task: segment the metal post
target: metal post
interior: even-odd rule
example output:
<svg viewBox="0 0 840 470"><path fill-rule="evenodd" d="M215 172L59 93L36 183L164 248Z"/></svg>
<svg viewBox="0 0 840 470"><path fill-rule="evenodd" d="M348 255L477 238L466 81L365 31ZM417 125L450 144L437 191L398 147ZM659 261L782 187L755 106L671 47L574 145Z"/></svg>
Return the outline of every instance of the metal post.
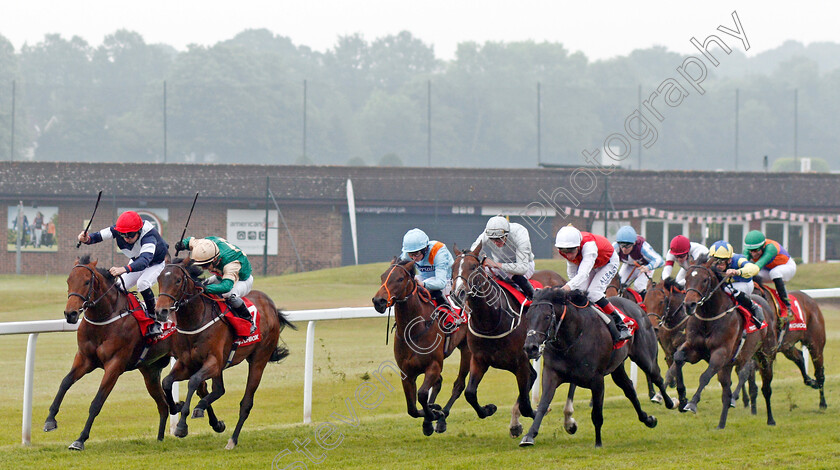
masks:
<svg viewBox="0 0 840 470"><path fill-rule="evenodd" d="M735 102L735 156L734 160L735 164L735 170L738 170L739 144L739 89L736 89Z"/></svg>
<svg viewBox="0 0 840 470"><path fill-rule="evenodd" d="M23 242L23 208L22 201L19 201L17 220L16 241L16 274L19 275L22 273L22 255L21 251Z"/></svg>
<svg viewBox="0 0 840 470"><path fill-rule="evenodd" d="M793 172L799 172L798 151L798 87L794 92L794 168Z"/></svg>
<svg viewBox="0 0 840 470"><path fill-rule="evenodd" d="M25 363L22 427L22 445L30 445L31 440L32 404L35 355L38 333L31 333L28 338Z"/></svg>
<svg viewBox="0 0 840 470"><path fill-rule="evenodd" d="M308 321L305 351L305 365L304 388L303 415L303 423L307 424L311 423L312 407L313 370L314 368L314 341L315 321Z"/></svg>
<svg viewBox="0 0 840 470"><path fill-rule="evenodd" d="M431 167L431 148L432 136L431 121L431 80L428 80L427 85L427 152L428 166Z"/></svg>
<svg viewBox="0 0 840 470"><path fill-rule="evenodd" d="M637 388L638 376L638 367L636 363L632 361L631 362L630 373L630 377L633 384L635 390Z"/></svg>
<svg viewBox="0 0 840 470"><path fill-rule="evenodd" d="M15 110L16 86L16 82L17 81L13 80L12 85L12 90L11 113L11 141L10 161L14 161L14 147L15 125Z"/></svg>
<svg viewBox="0 0 840 470"><path fill-rule="evenodd" d="M269 226L269 193L270 177L266 177L266 185L265 208L265 227L264 249L263 258L263 276L267 276L267 266L268 262L267 257L268 246Z"/></svg>
<svg viewBox="0 0 840 470"><path fill-rule="evenodd" d="M537 84L537 152L538 168L541 163L541 84L539 81Z"/></svg>
<svg viewBox="0 0 840 470"><path fill-rule="evenodd" d="M638 86L638 110L641 117L642 111L642 87L640 83ZM638 165L640 171L642 168L642 145L640 140L638 147L637 145L638 151ZM642 127L642 123L641 118L637 120L638 122L638 134L641 135Z"/></svg>
<svg viewBox="0 0 840 470"><path fill-rule="evenodd" d="M166 163L167 161L167 91L166 80L163 83L163 162Z"/></svg>
<svg viewBox="0 0 840 470"><path fill-rule="evenodd" d="M307 80L305 79L303 83L303 125L302 146L303 158L305 162L306 154L307 132Z"/></svg>
<svg viewBox="0 0 840 470"><path fill-rule="evenodd" d="M531 389L531 396L532 402L538 403L540 396L540 387L541 381L540 379L542 371L542 367L541 356L532 362L534 369L537 373L536 377Z"/></svg>
<svg viewBox="0 0 840 470"><path fill-rule="evenodd" d="M170 416L170 434L174 435L177 424L180 418L180 412ZM174 402L178 403L180 398L179 387L179 382L175 381L172 387L172 393ZM173 356L170 360L170 373L176 361L176 360Z"/></svg>

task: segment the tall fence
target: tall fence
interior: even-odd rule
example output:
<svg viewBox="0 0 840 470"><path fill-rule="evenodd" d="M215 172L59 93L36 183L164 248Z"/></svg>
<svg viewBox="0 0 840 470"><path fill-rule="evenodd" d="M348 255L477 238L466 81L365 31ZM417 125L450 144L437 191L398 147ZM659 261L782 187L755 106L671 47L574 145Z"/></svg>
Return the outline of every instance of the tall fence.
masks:
<svg viewBox="0 0 840 470"><path fill-rule="evenodd" d="M77 331L79 324L70 324L62 320L48 320L44 321L16 322L0 323L0 335L28 334L24 374L22 430L22 444L29 445L31 441L32 400L33 394L35 357L37 338L42 333L65 332ZM344 308L305 310L286 312L290 322L307 322L305 349L304 378L303 423L311 423L314 358L315 326L317 321L380 317L380 313L376 312L372 307L363 307L351 308ZM829 289L810 289L801 291L815 298L840 298L840 288ZM635 385L637 374L637 367L631 364L631 376ZM531 394L536 397L539 380L536 380ZM176 383L172 393L178 394ZM807 371L808 356L806 354L805 361ZM808 352L803 347L803 352ZM541 367L537 367L538 373Z"/></svg>

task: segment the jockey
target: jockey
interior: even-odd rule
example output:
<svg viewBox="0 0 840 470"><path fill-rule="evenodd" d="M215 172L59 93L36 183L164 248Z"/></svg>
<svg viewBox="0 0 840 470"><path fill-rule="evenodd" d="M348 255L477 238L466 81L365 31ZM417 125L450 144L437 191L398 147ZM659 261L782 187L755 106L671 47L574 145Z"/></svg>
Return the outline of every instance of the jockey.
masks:
<svg viewBox="0 0 840 470"><path fill-rule="evenodd" d="M418 228L413 228L404 235L400 260L413 260L419 273L416 277L417 282L428 290L438 306L449 306L445 296L451 287L451 272L454 260L444 243L437 241L430 241L426 233Z"/></svg>
<svg viewBox="0 0 840 470"><path fill-rule="evenodd" d="M619 279L622 285L627 285L633 280L633 287L642 297L651 276L646 273L652 273L652 271L664 265L664 260L643 237L637 235L632 226L627 225L620 228L616 235L616 242L613 246L623 264L619 272Z"/></svg>
<svg viewBox="0 0 840 470"><path fill-rule="evenodd" d="M681 269L675 278L675 282L684 288L686 272L691 261L696 260L703 255L708 255L708 248L699 243L690 242L688 238L682 235L677 235L671 241L669 250L665 258L665 266L661 274L662 280L666 279L671 275L674 264L678 264Z"/></svg>
<svg viewBox="0 0 840 470"><path fill-rule="evenodd" d="M115 238L118 247L131 261L127 265L120 267L112 267L108 270L113 277L122 276L122 280L126 289L136 286L144 300L147 316L155 322L147 329L146 336L151 337L161 333L161 326L154 317L155 305L155 297L152 288L165 265L165 260L169 247L157 230L149 221L144 221L135 211L125 211L119 216L115 225L90 234L83 232L78 235L78 241L89 245Z"/></svg>
<svg viewBox="0 0 840 470"><path fill-rule="evenodd" d="M528 299L533 299L534 289L528 280L535 272L534 256L532 252L529 232L525 227L517 223L510 223L504 216L496 216L489 219L484 230L470 247L472 251L481 243L482 250L490 254L489 259L485 260L484 265L494 269L495 274L504 279L509 279L519 287Z"/></svg>
<svg viewBox="0 0 840 470"><path fill-rule="evenodd" d="M753 315L753 322L758 329L764 321L762 310L758 304L752 301L750 297L753 291L754 284L750 278L756 275L759 271L758 267L744 256L739 254L735 254L731 245L723 240L718 240L709 249L709 256L714 260L712 267L715 271L727 278L723 289L733 295L738 303L751 311Z"/></svg>
<svg viewBox="0 0 840 470"><path fill-rule="evenodd" d="M779 243L770 239L766 239L763 233L757 230L753 230L746 235L744 244L745 254L759 269L758 276L764 281L772 280L781 299L790 313L791 304L786 289L785 282L790 281L796 273L796 263L783 246ZM782 320L788 322L792 315L788 315Z"/></svg>
<svg viewBox="0 0 840 470"><path fill-rule="evenodd" d="M242 250L223 238L210 236L205 238L188 237L176 243L175 247L176 251L189 250L193 264L213 274L204 281L206 293L218 295L225 299L231 310L236 316L251 322L251 315L242 299L251 291L254 280L249 260ZM252 334L256 326L252 322L251 328Z"/></svg>
<svg viewBox="0 0 840 470"><path fill-rule="evenodd" d="M567 291L575 289L585 291L589 300L599 307L600 311L606 314L602 316L612 337L614 343L631 338L631 334L614 307L605 296L605 292L617 270L619 262L619 258L609 241L604 237L586 232L582 232L569 224L558 231L555 244L560 255L567 260L567 273L569 280L562 288Z"/></svg>

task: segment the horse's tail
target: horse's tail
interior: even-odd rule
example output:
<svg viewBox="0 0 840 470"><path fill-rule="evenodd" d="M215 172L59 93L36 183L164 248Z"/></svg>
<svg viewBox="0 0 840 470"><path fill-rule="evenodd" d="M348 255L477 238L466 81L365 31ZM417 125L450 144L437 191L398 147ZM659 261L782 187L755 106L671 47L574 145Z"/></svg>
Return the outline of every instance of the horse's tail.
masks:
<svg viewBox="0 0 840 470"><path fill-rule="evenodd" d="M273 363L279 362L289 356L290 352L288 348L284 345L285 346L277 346L275 350L273 351L269 361Z"/></svg>
<svg viewBox="0 0 840 470"><path fill-rule="evenodd" d="M272 353L269 362L278 363L290 355L290 352L283 342L283 346L279 344L282 340L278 337L278 346L276 348ZM287 327L297 331L297 327L289 321L285 314L279 309L275 309L279 322L279 331L282 332Z"/></svg>
<svg viewBox="0 0 840 470"><path fill-rule="evenodd" d="M297 327L292 323L291 323L281 309L275 309L279 321L280 327L280 333L286 328L284 327L289 327L294 330L297 330Z"/></svg>

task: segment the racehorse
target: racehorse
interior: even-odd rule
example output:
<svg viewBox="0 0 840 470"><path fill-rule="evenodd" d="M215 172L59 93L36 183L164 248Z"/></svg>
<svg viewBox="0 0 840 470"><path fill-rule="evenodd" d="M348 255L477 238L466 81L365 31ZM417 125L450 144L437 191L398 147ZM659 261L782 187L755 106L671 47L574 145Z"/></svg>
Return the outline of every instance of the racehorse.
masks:
<svg viewBox="0 0 840 470"><path fill-rule="evenodd" d="M68 299L64 312L67 323L75 324L81 315L82 322L77 331L78 349L69 373L62 380L45 422L44 431L48 432L57 429L56 416L64 396L70 387L82 377L98 367L105 370L98 391L90 406L88 419L78 439L68 446L72 450L83 450L93 423L121 374L128 370L138 369L143 376L149 395L155 400L160 418L157 439L163 441L165 425L169 412L160 383L161 370L168 364L171 339L166 338L146 348L144 337L132 313L128 295L117 287L117 281L107 270L97 267L97 261L91 261L89 254L77 259L67 279Z"/></svg>
<svg viewBox="0 0 840 470"><path fill-rule="evenodd" d="M488 368L492 367L509 371L517 377L518 396L512 410L510 428L511 437L517 437L523 432L518 416L535 417L528 393L537 375L523 349L528 323L523 321L524 309L512 294L500 286L483 268L483 259L479 258L482 246L480 242L472 252L462 252L454 246L455 258L452 269L454 282L453 297L459 300L469 313L467 341L472 355L470 366L470 376L464 396L482 420L494 414L497 408L494 404L480 405L477 398L477 388ZM531 277L547 286L562 286L566 282L559 274L549 271L538 271Z"/></svg>
<svg viewBox="0 0 840 470"><path fill-rule="evenodd" d="M409 416L423 418L422 431L427 437L434 431L441 433L446 431L446 419L452 406L465 389L465 378L469 369L471 354L466 339L466 327L454 330L444 323L447 314L445 310L436 308L428 292L414 277L414 261L398 261L395 257L391 265L381 276L382 284L372 299L374 307L379 313L384 313L388 307L394 306L395 318L395 329L394 354L399 368ZM460 365L458 375L454 383L451 396L443 409L434 403L442 385L441 373L444 361L456 348L460 350ZM424 374L424 380L418 392L416 380L420 374ZM417 410L418 399L423 409ZM437 424L433 430L432 421Z"/></svg>
<svg viewBox="0 0 840 470"><path fill-rule="evenodd" d="M225 448L232 449L237 445L240 431L252 408L254 394L259 385L264 369L268 362L278 362L289 355L288 349L278 345L282 329L287 326L295 328L267 295L254 289L245 297L255 305L259 312L259 341L234 348L235 337L230 327L222 319L224 315L215 298L206 294L198 279L201 269L191 265L190 259L176 259L165 267L158 278L160 292L157 302L156 314L160 320L173 314L178 328L172 340L172 354L177 359L170 372L163 380L162 385L170 409L180 408L181 415L174 432L175 437L184 437L189 433L186 418L189 413L192 396L206 380L212 379L212 391L200 400L193 411L192 418L200 418L213 402L224 394L223 370L247 359L249 366L245 394L240 403L239 418L234 431ZM183 403L175 403L172 394L173 382L189 379L187 396Z"/></svg>
<svg viewBox="0 0 840 470"><path fill-rule="evenodd" d="M819 391L820 396L819 409L827 409L824 391L824 359L823 352L826 340L825 323L820 307L812 297L800 291L794 291L789 294L798 304L801 310L805 326L805 330L794 330L786 329L777 348L786 357L797 365L802 375L805 385ZM760 295L773 307L771 311L775 312L775 318L779 318L781 307L767 287L766 288L759 278L756 282L758 288L756 293ZM815 379L808 376L802 351L794 346L798 343L802 343L810 352L814 366ZM778 326L781 334L782 325L779 321Z"/></svg>
<svg viewBox="0 0 840 470"><path fill-rule="evenodd" d="M601 428L603 421L604 376L609 374L631 402L640 421L650 428L656 427L657 421L655 417L647 414L642 410L633 385L624 368L624 361L629 356L641 369L654 378L664 397L667 408L673 408L674 404L666 392L657 362L658 348L655 335L644 311L631 301L616 297L610 298L610 302L636 321L639 327L629 341L615 351L609 331L602 326L603 322L584 294L577 291L569 293L558 288L542 289L536 296L529 310L529 328L524 348L529 358L534 359L545 353L542 382L542 394L532 426L520 442L520 446L529 446L534 444L542 419L547 412L558 386L563 383L570 383L566 405L564 411L566 431L570 434L576 433L577 425L572 417L574 392L577 386L590 389L592 393L592 405L591 418L595 428L595 446L602 447Z"/></svg>
<svg viewBox="0 0 840 470"><path fill-rule="evenodd" d="M722 409L718 429L725 428L728 411L732 403L731 372L733 365L740 370L738 389L747 378L750 368L746 366L749 360L754 358L762 378L762 391L767 408L767 425L775 425L771 408L771 386L776 347L775 326L775 316L765 315L767 327L742 336L746 320L739 314L737 305L721 288L726 279L711 267L715 260L702 255L687 271L687 278L685 303L690 318L686 324L686 339L674 354L674 362L670 370L676 375L681 410L696 412L701 392L716 373L722 388ZM703 358L710 365L700 376L698 387L690 402L686 400L682 369L685 362L696 363ZM751 299L767 312L772 310L763 298L753 295Z"/></svg>

